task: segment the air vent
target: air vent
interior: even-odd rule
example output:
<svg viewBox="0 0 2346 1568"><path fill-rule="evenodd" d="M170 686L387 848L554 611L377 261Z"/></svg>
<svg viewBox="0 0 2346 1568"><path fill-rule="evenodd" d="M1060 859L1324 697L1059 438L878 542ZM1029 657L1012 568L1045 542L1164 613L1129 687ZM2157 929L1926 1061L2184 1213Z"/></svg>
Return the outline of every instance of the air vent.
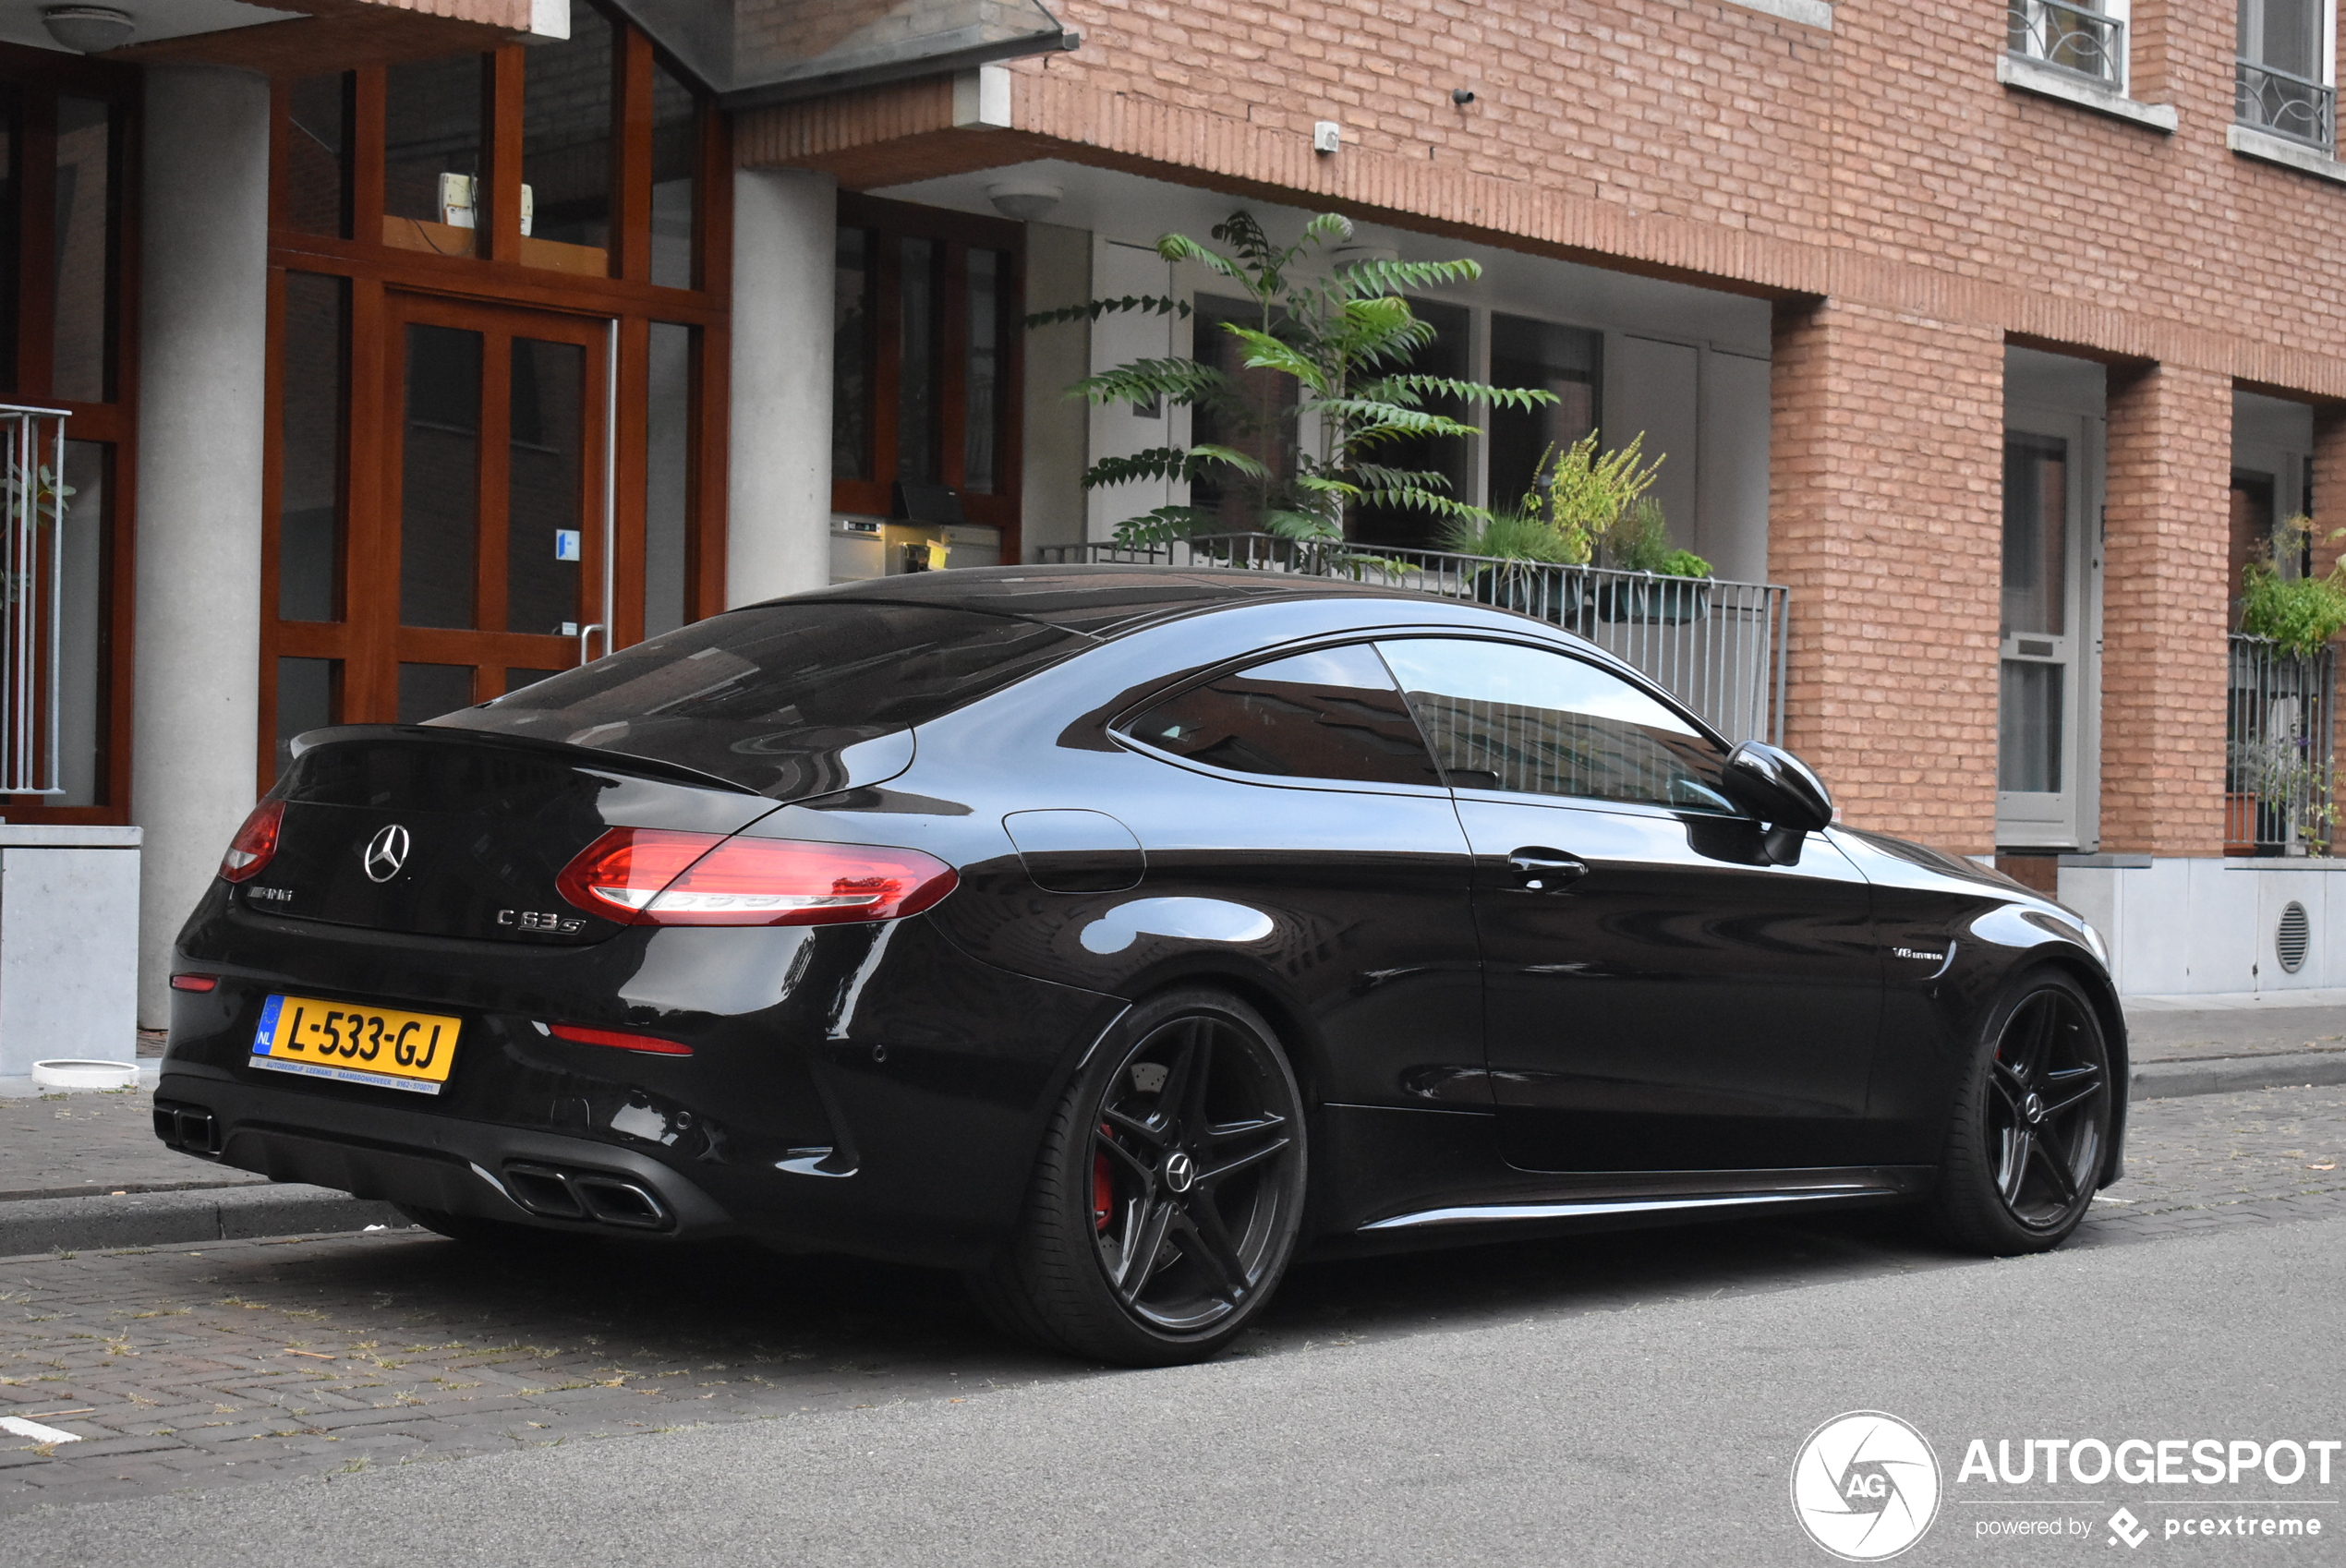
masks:
<svg viewBox="0 0 2346 1568"><path fill-rule="evenodd" d="M2278 961L2285 971L2294 974L2300 971L2304 961L2310 939L2310 921L2303 905L2292 899L2282 911L2276 928L2275 946Z"/></svg>

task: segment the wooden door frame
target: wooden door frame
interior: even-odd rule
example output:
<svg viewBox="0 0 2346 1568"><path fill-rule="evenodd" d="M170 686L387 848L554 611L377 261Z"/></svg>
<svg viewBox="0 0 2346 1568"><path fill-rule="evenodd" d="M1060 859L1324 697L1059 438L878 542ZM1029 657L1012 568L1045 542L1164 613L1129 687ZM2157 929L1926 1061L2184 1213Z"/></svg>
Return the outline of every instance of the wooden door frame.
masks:
<svg viewBox="0 0 2346 1568"><path fill-rule="evenodd" d="M578 644L559 636L506 629L511 348L515 338L575 344L583 354L579 507L582 626L601 616L605 565L604 474L615 434L607 418L609 321L576 314L401 292L385 300L381 363L385 448L380 466L381 497L365 539L354 534L345 588L350 650L345 666L345 702L381 722L397 712L398 665L412 662L473 666L475 703L503 694L506 668L563 669L577 661ZM402 580L405 330L415 324L482 333L481 389L475 490L474 629L415 627L400 622L397 588ZM364 594L361 583L392 585Z"/></svg>

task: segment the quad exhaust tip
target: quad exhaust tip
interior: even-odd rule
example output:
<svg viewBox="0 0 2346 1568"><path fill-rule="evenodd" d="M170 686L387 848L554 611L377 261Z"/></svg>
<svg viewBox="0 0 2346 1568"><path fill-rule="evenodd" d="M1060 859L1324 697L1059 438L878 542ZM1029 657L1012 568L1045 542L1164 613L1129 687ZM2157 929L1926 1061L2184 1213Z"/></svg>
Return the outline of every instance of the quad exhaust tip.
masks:
<svg viewBox="0 0 2346 1568"><path fill-rule="evenodd" d="M504 1185L509 1195L528 1212L544 1218L592 1222L632 1230L659 1231L672 1228L675 1218L653 1189L636 1181L614 1174L531 1163L513 1163L504 1166Z"/></svg>

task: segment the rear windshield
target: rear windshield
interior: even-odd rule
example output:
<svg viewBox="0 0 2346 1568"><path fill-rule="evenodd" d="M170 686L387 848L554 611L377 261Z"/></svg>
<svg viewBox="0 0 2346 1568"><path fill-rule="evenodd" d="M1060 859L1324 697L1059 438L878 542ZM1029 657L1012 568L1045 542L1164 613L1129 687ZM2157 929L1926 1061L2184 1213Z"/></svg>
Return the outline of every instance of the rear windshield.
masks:
<svg viewBox="0 0 2346 1568"><path fill-rule="evenodd" d="M793 790L813 776L807 765L822 756L935 718L1082 648L1094 639L1063 629L956 609L884 603L831 601L766 606L721 615L671 633L497 699L431 721L435 726L507 732L679 764L768 794Z"/></svg>

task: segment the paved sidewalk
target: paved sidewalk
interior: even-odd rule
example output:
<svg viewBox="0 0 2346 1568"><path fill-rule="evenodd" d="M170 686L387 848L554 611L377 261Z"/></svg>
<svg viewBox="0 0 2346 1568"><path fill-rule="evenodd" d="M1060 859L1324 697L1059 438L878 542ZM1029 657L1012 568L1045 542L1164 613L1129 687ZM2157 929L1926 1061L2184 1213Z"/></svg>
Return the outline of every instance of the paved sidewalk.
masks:
<svg viewBox="0 0 2346 1568"><path fill-rule="evenodd" d="M0 1436L0 1512L292 1476L323 1477L381 1466L911 1400L978 1398L1002 1386L1095 1376L1094 1369L1010 1346L986 1329L947 1276L835 1258L782 1258L748 1247L557 1246L497 1255L407 1230L9 1260L0 1263L0 1410L78 1438L50 1445ZM1985 1308L2008 1265L1959 1257L1915 1239L1897 1215L1856 1214L1553 1240L1301 1267L1236 1354L1276 1357L1476 1327L1937 1270L1971 1270ZM2346 1092L2294 1090L2150 1102L2136 1109L2129 1176L2099 1202L2073 1247L2090 1248L2346 1214Z"/></svg>

